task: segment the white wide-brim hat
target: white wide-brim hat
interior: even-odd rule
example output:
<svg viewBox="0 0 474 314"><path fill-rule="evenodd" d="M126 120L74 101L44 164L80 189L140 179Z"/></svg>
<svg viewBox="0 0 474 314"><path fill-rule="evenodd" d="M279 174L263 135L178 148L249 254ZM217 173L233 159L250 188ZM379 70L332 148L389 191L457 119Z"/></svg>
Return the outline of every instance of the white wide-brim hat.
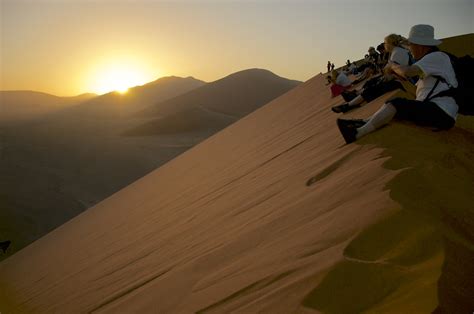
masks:
<svg viewBox="0 0 474 314"><path fill-rule="evenodd" d="M442 43L442 41L434 38L434 28L430 25L420 24L412 27L409 34L408 41L415 44L426 46L436 46Z"/></svg>

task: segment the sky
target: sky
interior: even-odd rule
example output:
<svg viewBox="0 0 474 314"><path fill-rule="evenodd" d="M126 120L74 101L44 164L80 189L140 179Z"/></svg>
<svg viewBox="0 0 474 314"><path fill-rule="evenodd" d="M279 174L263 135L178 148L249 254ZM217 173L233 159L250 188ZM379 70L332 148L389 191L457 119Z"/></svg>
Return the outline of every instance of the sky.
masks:
<svg viewBox="0 0 474 314"><path fill-rule="evenodd" d="M343 65L347 59L356 60L363 58L369 46L380 44L386 35L395 33L407 36L411 26L417 24L430 24L434 26L436 39L474 32L474 0L352 0L276 1L272 0L230 1L177 0L173 1L145 0L0 0L0 90L34 90L61 96L72 96L87 92L104 93L112 89L127 88L126 84L139 85L167 76L194 77L209 83L243 69L258 68L267 69L282 77L305 81L325 70L327 61L331 60L337 67Z"/></svg>

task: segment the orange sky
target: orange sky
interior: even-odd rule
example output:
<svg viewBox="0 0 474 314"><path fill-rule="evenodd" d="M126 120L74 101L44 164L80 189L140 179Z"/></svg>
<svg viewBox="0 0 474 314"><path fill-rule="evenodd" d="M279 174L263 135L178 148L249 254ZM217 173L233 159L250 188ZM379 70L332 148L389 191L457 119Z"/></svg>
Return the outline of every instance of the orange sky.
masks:
<svg viewBox="0 0 474 314"><path fill-rule="evenodd" d="M342 65L347 58L353 60L362 58L368 47L383 41L383 37L392 32L406 35L412 24L427 23L435 26L437 37L445 37L474 32L472 0L430 1L426 0L400 1L395 5L389 0L365 0L357 4L348 0L292 1L241 1L221 3L195 0L168 2L146 0L128 1L102 0L0 0L1 7L1 90L37 90L61 96L69 96L87 92L102 93L113 87L142 84L166 75L193 76L204 81L212 81L246 68L265 68L285 77L304 81L324 70L327 60L331 60L337 65Z"/></svg>

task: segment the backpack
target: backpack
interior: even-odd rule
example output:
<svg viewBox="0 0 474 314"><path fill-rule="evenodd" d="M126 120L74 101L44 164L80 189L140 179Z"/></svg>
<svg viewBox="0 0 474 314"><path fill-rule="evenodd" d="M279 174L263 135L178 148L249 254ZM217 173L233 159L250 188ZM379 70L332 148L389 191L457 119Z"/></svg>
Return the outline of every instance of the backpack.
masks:
<svg viewBox="0 0 474 314"><path fill-rule="evenodd" d="M431 99L435 97L449 96L454 98L459 108L458 113L465 115L474 115L474 58L468 55L461 57L457 57L449 53L443 52L449 56L458 82L458 87L449 89L432 96L430 96L440 81L446 82L442 77L438 77L435 85L428 95L427 100Z"/></svg>
<svg viewBox="0 0 474 314"><path fill-rule="evenodd" d="M408 61L408 65L413 65L416 61L413 56L411 52L409 50L408 53L409 60Z"/></svg>

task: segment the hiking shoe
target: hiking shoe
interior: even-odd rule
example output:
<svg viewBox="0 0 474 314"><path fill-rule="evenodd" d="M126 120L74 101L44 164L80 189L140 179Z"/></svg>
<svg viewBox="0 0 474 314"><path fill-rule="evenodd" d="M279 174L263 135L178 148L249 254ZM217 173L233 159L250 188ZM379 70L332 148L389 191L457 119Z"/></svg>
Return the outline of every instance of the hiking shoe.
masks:
<svg viewBox="0 0 474 314"><path fill-rule="evenodd" d="M345 103L340 105L334 106L331 109L331 110L336 113L345 113L352 110L360 107L360 105L357 105L351 106L347 103Z"/></svg>
<svg viewBox="0 0 474 314"><path fill-rule="evenodd" d="M341 94L343 98L346 102L349 102L358 96L356 91L343 91Z"/></svg>
<svg viewBox="0 0 474 314"><path fill-rule="evenodd" d="M342 124L343 124L348 127L357 128L361 127L366 124L366 121L362 119L338 119L338 121Z"/></svg>
<svg viewBox="0 0 474 314"><path fill-rule="evenodd" d="M337 119L337 124L340 131L343 137L347 144L354 142L356 139L357 130L354 126L350 126L347 122L344 122L348 120L341 119Z"/></svg>

